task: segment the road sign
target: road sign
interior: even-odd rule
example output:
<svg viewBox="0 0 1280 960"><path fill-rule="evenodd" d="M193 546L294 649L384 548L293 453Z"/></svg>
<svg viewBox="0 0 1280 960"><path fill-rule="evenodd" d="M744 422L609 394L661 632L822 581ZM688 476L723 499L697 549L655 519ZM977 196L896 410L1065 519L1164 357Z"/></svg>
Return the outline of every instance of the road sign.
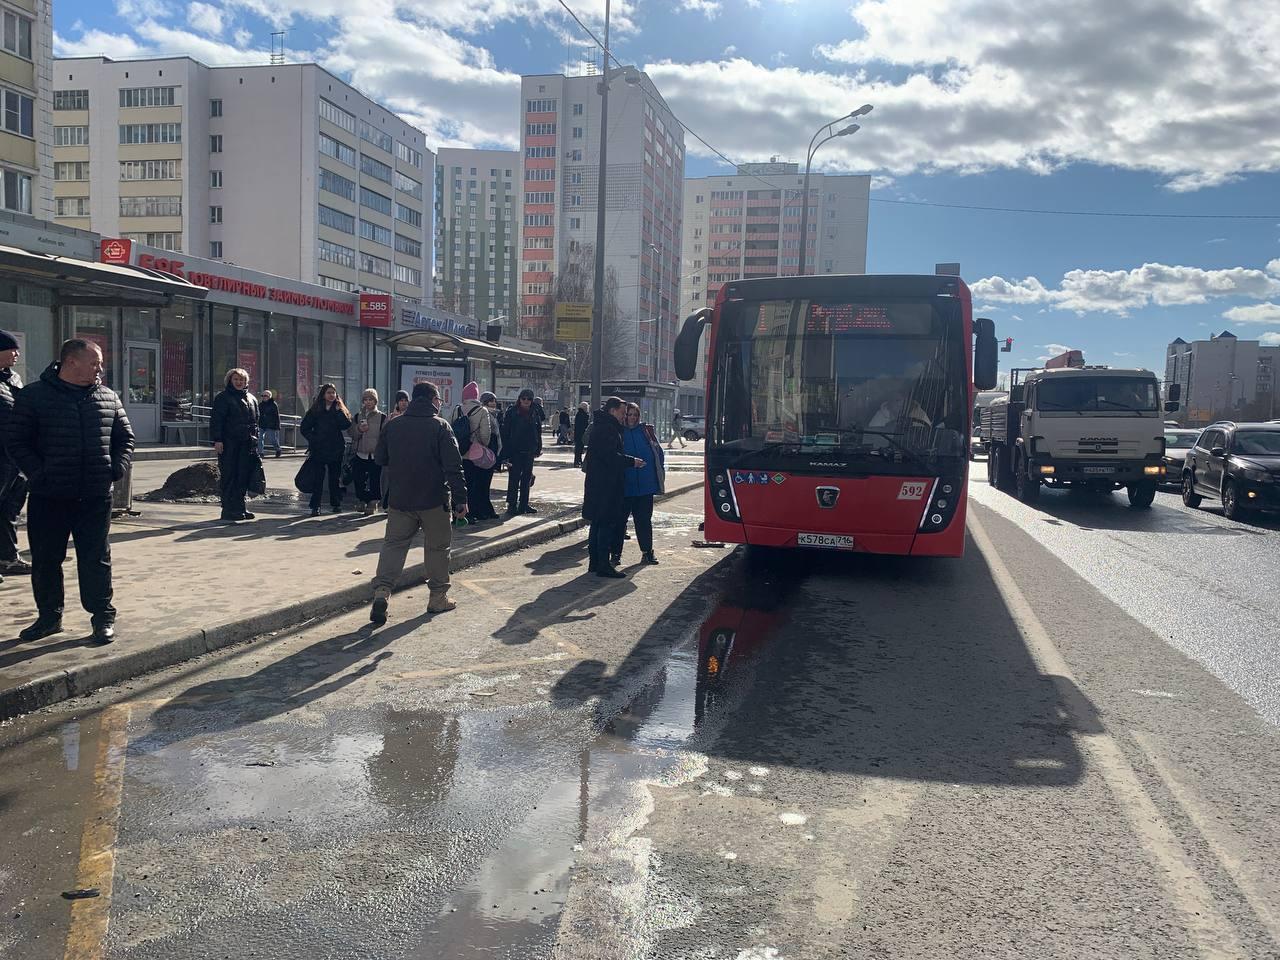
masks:
<svg viewBox="0 0 1280 960"><path fill-rule="evenodd" d="M591 340L592 315L592 303L562 302L556 304L555 317L555 339L562 342L587 342Z"/></svg>

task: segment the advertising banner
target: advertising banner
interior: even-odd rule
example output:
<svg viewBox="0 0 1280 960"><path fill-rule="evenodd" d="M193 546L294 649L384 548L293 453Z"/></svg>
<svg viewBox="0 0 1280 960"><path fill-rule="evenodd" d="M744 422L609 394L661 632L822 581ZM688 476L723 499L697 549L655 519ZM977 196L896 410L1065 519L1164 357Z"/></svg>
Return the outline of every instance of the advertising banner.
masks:
<svg viewBox="0 0 1280 960"><path fill-rule="evenodd" d="M101 238L100 243L100 259L102 263L121 265L129 265L131 261L131 255L132 241L128 239L116 238Z"/></svg>
<svg viewBox="0 0 1280 960"><path fill-rule="evenodd" d="M451 366L408 364L402 364L400 388L412 394L413 385L420 382L430 382L436 385L440 392L442 400L442 414L448 419L452 418L451 407L460 402L465 370L460 366Z"/></svg>
<svg viewBox="0 0 1280 960"><path fill-rule="evenodd" d="M257 351L249 350L240 350L238 354L238 365L248 373L248 391L255 392L260 389L259 375L259 355Z"/></svg>
<svg viewBox="0 0 1280 960"><path fill-rule="evenodd" d="M391 328L393 321L392 298L390 294L382 294L362 292L359 296L359 323L360 327L381 328Z"/></svg>

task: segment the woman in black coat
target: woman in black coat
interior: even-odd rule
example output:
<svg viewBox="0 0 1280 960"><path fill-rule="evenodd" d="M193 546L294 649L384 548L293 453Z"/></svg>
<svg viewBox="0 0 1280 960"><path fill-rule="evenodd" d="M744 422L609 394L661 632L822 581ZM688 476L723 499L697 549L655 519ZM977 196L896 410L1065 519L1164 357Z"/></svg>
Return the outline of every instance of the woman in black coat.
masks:
<svg viewBox="0 0 1280 960"><path fill-rule="evenodd" d="M644 466L644 462L624 453L624 432L625 406L623 400L610 396L596 413L588 434L585 468L586 474L582 515L589 523L589 572L608 578L622 578L626 576L610 563L610 553L617 528L624 516L626 469Z"/></svg>
<svg viewBox="0 0 1280 960"><path fill-rule="evenodd" d="M246 369L234 368L227 372L224 390L213 399L210 420L210 435L219 459L221 506L221 518L225 523L254 518L254 514L247 511L245 499L251 475L262 464L258 452L259 424L259 405L256 397L247 390L249 379Z"/></svg>
<svg viewBox="0 0 1280 960"><path fill-rule="evenodd" d="M343 489L341 481L341 471L346 442L346 432L352 424L351 416L333 384L324 384L320 389L314 402L301 422L300 431L308 442L308 456L324 466L319 472L320 480L310 498L311 516L319 516L323 487L323 473L327 470L330 503L334 514L341 511Z"/></svg>

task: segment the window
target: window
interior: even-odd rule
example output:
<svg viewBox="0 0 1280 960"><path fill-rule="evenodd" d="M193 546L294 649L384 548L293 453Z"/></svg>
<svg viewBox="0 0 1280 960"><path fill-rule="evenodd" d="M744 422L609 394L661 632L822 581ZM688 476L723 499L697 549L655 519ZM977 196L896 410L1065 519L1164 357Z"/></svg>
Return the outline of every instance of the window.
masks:
<svg viewBox="0 0 1280 960"><path fill-rule="evenodd" d="M569 225L570 229L581 229L582 223L581 218L577 217L571 217L569 220Z"/></svg>
<svg viewBox="0 0 1280 960"><path fill-rule="evenodd" d="M376 159L361 153L360 158L360 171L365 174L388 184L392 184L392 167Z"/></svg>
<svg viewBox="0 0 1280 960"><path fill-rule="evenodd" d="M89 104L88 89L70 90L54 91L53 98L53 110L89 110Z"/></svg>
<svg viewBox="0 0 1280 960"><path fill-rule="evenodd" d="M542 159L555 158L557 149L553 146L540 146L538 147L530 146L526 148L526 158L535 159Z"/></svg>
<svg viewBox="0 0 1280 960"><path fill-rule="evenodd" d="M357 284L335 278L319 275L318 278L319 284L327 288L345 292L355 292L357 288Z"/></svg>
<svg viewBox="0 0 1280 960"><path fill-rule="evenodd" d="M552 204L556 201L554 192L529 192L525 194L525 204Z"/></svg>
<svg viewBox="0 0 1280 960"><path fill-rule="evenodd" d="M210 241L210 257L213 259L219 260L223 258L223 241Z"/></svg>
<svg viewBox="0 0 1280 960"><path fill-rule="evenodd" d="M361 121L360 126L360 134L361 139L371 143L390 154L394 149L394 139L388 134L377 129L367 122Z"/></svg>
<svg viewBox="0 0 1280 960"><path fill-rule="evenodd" d="M526 135L533 136L555 135L556 131L556 123L530 123L526 125Z"/></svg>
<svg viewBox="0 0 1280 960"><path fill-rule="evenodd" d="M8 210L28 214L32 213L32 176L19 172L6 169L3 172L3 207Z"/></svg>
<svg viewBox="0 0 1280 960"><path fill-rule="evenodd" d="M176 87L168 86L161 87L125 88L119 90L119 107L124 108L174 106L176 101L175 95Z"/></svg>
<svg viewBox="0 0 1280 960"><path fill-rule="evenodd" d="M570 197L570 205L576 207L582 205L582 199L581 195L575 194Z"/></svg>
<svg viewBox="0 0 1280 960"><path fill-rule="evenodd" d="M147 196L119 197L119 213L120 217L165 216L182 216L182 196L169 195L167 196Z"/></svg>
<svg viewBox="0 0 1280 960"><path fill-rule="evenodd" d="M559 102L555 99L532 99L527 101L526 106L526 112L531 113L541 113L556 112Z"/></svg>
<svg viewBox="0 0 1280 960"><path fill-rule="evenodd" d="M572 137L576 139L581 139L584 135L584 131L582 127L572 127Z"/></svg>
<svg viewBox="0 0 1280 960"><path fill-rule="evenodd" d="M210 153L219 153L223 152L223 139L222 135L210 135Z"/></svg>
<svg viewBox="0 0 1280 960"><path fill-rule="evenodd" d="M58 162L54 164L54 180L59 181L88 181L90 164L86 162Z"/></svg>
<svg viewBox="0 0 1280 960"><path fill-rule="evenodd" d="M420 182L397 171L394 174L394 184L397 189L419 200L423 200L423 188Z"/></svg>
<svg viewBox="0 0 1280 960"><path fill-rule="evenodd" d="M319 113L320 117L353 134L357 132L356 120L355 116L325 99L321 98L319 104Z"/></svg>
<svg viewBox="0 0 1280 960"><path fill-rule="evenodd" d="M363 220L360 223L360 236L365 239L387 246L391 246L393 234L391 230L385 227Z"/></svg>
<svg viewBox="0 0 1280 960"><path fill-rule="evenodd" d="M364 187L360 187L360 204L364 206L390 216L393 209L393 202L390 198Z"/></svg>
<svg viewBox="0 0 1280 960"><path fill-rule="evenodd" d="M396 281L416 286L422 286L422 271L400 264L396 264L393 269L393 276Z"/></svg>
<svg viewBox="0 0 1280 960"><path fill-rule="evenodd" d="M4 110L3 125L6 131L26 137L33 137L34 115L34 102L32 98L21 94L16 91L3 89L3 106Z"/></svg>
<svg viewBox="0 0 1280 960"><path fill-rule="evenodd" d="M120 181L159 180L174 180L181 179L180 160L155 160L151 161L120 161Z"/></svg>
<svg viewBox="0 0 1280 960"><path fill-rule="evenodd" d="M403 162L411 164L415 168L421 168L423 160L422 153L404 144L396 142L395 147L396 158Z"/></svg>
<svg viewBox="0 0 1280 960"><path fill-rule="evenodd" d="M319 205L319 222L323 225L345 233L354 235L356 222L354 216L324 205Z"/></svg>
<svg viewBox="0 0 1280 960"><path fill-rule="evenodd" d="M533 226L552 226L553 220L552 215L548 214L526 214L524 217L524 224L526 227Z"/></svg>
<svg viewBox="0 0 1280 960"><path fill-rule="evenodd" d="M181 234L177 232L148 232L144 233L123 233L122 237L138 243L169 251L181 252L182 248L181 239Z"/></svg>
<svg viewBox="0 0 1280 960"><path fill-rule="evenodd" d="M422 245L420 241L405 237L397 233L394 239L394 247L397 252L405 254L415 258L421 258L422 254Z"/></svg>
<svg viewBox="0 0 1280 960"><path fill-rule="evenodd" d="M695 204L702 204L704 201L704 195L698 194L695 198Z"/></svg>
<svg viewBox="0 0 1280 960"><path fill-rule="evenodd" d="M210 99L210 116L215 118L223 116L223 101L220 99Z"/></svg>
<svg viewBox="0 0 1280 960"><path fill-rule="evenodd" d="M390 279L392 275L392 266L391 261L362 252L359 256L359 269L363 272Z"/></svg>
<svg viewBox="0 0 1280 960"><path fill-rule="evenodd" d="M209 206L209 222L212 224L221 224L223 221L223 208L220 206Z"/></svg>
<svg viewBox="0 0 1280 960"><path fill-rule="evenodd" d="M320 189L343 197L354 202L356 186L355 182L330 171L322 167L320 171Z"/></svg>
<svg viewBox="0 0 1280 960"><path fill-rule="evenodd" d="M584 105L581 103L575 103L572 108L572 112L574 116L582 116L584 112Z"/></svg>
<svg viewBox="0 0 1280 960"><path fill-rule="evenodd" d="M569 150L568 160L576 162L582 162L583 154L581 149L575 149L570 151Z"/></svg>
<svg viewBox="0 0 1280 960"><path fill-rule="evenodd" d="M223 170L210 170L210 189L221 189L223 186Z"/></svg>
<svg viewBox="0 0 1280 960"><path fill-rule="evenodd" d="M582 176L581 172L573 172L568 175L568 182L572 185L580 185L582 182Z"/></svg>
<svg viewBox="0 0 1280 960"><path fill-rule="evenodd" d="M55 217L90 217L89 206L89 197L83 197L62 197L56 198Z"/></svg>
<svg viewBox="0 0 1280 960"><path fill-rule="evenodd" d="M551 285L548 283L528 283L524 285L524 293L534 295L544 295L551 293Z"/></svg>
<svg viewBox="0 0 1280 960"><path fill-rule="evenodd" d="M413 209L402 204L395 203L395 219L409 224L416 227L421 227L423 218L421 212ZM472 219L472 226L476 225Z"/></svg>
<svg viewBox="0 0 1280 960"><path fill-rule="evenodd" d="M556 177L556 172L554 168L542 168L540 169L529 169L525 171L525 177L526 181L554 181Z"/></svg>
<svg viewBox="0 0 1280 960"><path fill-rule="evenodd" d="M549 237L524 237L524 249L552 249L553 243L553 238Z"/></svg>
<svg viewBox="0 0 1280 960"><path fill-rule="evenodd" d="M325 134L319 133L319 150L321 154L334 158L345 164L354 168L356 164L356 151L351 147Z"/></svg>
<svg viewBox="0 0 1280 960"><path fill-rule="evenodd" d="M5 50L25 59L32 60L32 20L5 9L3 16L3 46Z"/></svg>
<svg viewBox="0 0 1280 960"><path fill-rule="evenodd" d="M318 258L323 261L334 263L355 269L355 251L351 248L322 239L318 239Z"/></svg>

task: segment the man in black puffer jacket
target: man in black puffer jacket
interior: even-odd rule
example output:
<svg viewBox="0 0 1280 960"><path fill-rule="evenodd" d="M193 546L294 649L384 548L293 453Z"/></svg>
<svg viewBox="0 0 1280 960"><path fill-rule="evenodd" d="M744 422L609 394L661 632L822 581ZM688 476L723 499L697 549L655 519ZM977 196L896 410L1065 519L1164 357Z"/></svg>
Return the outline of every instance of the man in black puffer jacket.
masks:
<svg viewBox="0 0 1280 960"><path fill-rule="evenodd" d="M18 550L17 521L26 499L28 482L5 452L3 438L3 425L8 419L13 408L16 395L23 387L23 382L13 367L20 355L20 347L16 338L4 331L0 331L0 583L4 574L30 574L30 564L20 556Z"/></svg>
<svg viewBox="0 0 1280 960"><path fill-rule="evenodd" d="M108 540L113 482L123 477L131 460L135 438L118 395L99 383L104 361L98 346L79 338L64 342L58 363L51 364L38 381L22 389L4 428L8 454L32 484L28 508L28 535L32 558L32 585L39 616L19 637L26 642L61 632L64 598L62 566L70 536L74 536L82 606L91 614L94 638L104 644L114 639L115 609L112 605L111 559Z"/></svg>

